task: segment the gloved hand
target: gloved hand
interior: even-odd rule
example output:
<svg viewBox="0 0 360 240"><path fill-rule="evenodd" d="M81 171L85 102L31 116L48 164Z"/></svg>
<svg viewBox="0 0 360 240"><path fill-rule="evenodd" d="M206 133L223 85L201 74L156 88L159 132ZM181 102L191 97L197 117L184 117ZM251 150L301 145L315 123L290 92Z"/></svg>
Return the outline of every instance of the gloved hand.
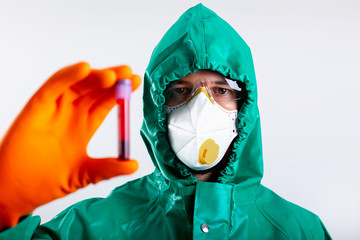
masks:
<svg viewBox="0 0 360 240"><path fill-rule="evenodd" d="M135 160L120 161L116 158L93 159L88 156L86 150L89 141L108 113L116 105L115 94L115 80L128 78L132 80L133 91L139 86L141 81L140 77L131 73L131 69L127 66L123 66L100 70L94 70L86 63L79 63L60 70L53 75L33 96L18 116L1 141L0 148L0 230L16 225L21 216L30 214L35 208L57 198L62 197L87 185L93 183L119 175L133 173L139 167Z"/></svg>

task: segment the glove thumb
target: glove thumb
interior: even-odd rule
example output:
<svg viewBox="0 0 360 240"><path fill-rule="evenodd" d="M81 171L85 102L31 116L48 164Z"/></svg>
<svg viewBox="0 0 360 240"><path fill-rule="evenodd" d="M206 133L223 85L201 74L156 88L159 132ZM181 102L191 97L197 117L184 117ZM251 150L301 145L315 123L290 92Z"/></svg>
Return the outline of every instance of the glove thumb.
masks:
<svg viewBox="0 0 360 240"><path fill-rule="evenodd" d="M135 160L121 160L117 158L99 158L95 159L90 157L83 166L82 173L83 171L83 182L85 187L89 183L96 183L100 181L105 179L109 179L116 176L122 175L126 175L134 173L138 168L138 162Z"/></svg>

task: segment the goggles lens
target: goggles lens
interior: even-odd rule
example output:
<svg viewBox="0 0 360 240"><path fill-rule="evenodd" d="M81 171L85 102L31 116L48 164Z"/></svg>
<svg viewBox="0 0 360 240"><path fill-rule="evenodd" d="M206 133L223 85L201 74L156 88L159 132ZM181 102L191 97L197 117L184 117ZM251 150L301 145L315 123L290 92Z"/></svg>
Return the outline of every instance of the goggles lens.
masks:
<svg viewBox="0 0 360 240"><path fill-rule="evenodd" d="M241 99L241 90L242 90L237 81L224 78L225 79L213 82L208 82L201 80L194 82L189 82L181 80L181 79L170 83L164 92L165 100L165 105L168 107L173 107L184 103L196 93L199 88L205 88L209 94L211 98L221 106L225 107L230 101L235 101Z"/></svg>

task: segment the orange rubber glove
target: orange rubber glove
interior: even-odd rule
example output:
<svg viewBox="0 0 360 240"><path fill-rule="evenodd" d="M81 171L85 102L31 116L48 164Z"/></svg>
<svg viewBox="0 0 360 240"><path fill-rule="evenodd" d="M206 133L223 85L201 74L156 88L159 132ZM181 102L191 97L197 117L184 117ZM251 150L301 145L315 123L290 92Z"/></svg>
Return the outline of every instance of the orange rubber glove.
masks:
<svg viewBox="0 0 360 240"><path fill-rule="evenodd" d="M139 86L141 81L140 77L131 73L131 69L127 66L123 66L100 70L94 70L86 63L79 63L60 70L53 75L33 96L18 116L3 138L0 144L0 230L16 225L20 217L29 214L37 207L53 200L64 196L91 183L95 183L119 175L133 173L139 167L135 160L121 160L114 158L93 159L88 156L86 150L89 141L108 113L116 105L115 94L115 82L119 79L128 78L132 80L133 91Z"/></svg>

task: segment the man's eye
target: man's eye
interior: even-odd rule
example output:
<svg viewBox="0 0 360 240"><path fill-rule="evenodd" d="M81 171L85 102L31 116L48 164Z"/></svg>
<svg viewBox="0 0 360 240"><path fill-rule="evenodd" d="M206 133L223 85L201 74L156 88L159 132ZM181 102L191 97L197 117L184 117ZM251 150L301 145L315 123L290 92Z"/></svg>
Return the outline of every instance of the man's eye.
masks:
<svg viewBox="0 0 360 240"><path fill-rule="evenodd" d="M170 90L173 95L182 96L186 95L190 95L192 90L191 88L183 87L177 87L173 88Z"/></svg>
<svg viewBox="0 0 360 240"><path fill-rule="evenodd" d="M185 88L174 88L172 91L176 94L181 94L185 93Z"/></svg>
<svg viewBox="0 0 360 240"><path fill-rule="evenodd" d="M216 88L215 91L216 94L223 95L229 92L229 90L225 88Z"/></svg>
<svg viewBox="0 0 360 240"><path fill-rule="evenodd" d="M184 87L174 87L166 91L165 92L165 97L167 101L173 101L171 100L179 101L183 101L187 99L190 95L191 93L191 89Z"/></svg>

